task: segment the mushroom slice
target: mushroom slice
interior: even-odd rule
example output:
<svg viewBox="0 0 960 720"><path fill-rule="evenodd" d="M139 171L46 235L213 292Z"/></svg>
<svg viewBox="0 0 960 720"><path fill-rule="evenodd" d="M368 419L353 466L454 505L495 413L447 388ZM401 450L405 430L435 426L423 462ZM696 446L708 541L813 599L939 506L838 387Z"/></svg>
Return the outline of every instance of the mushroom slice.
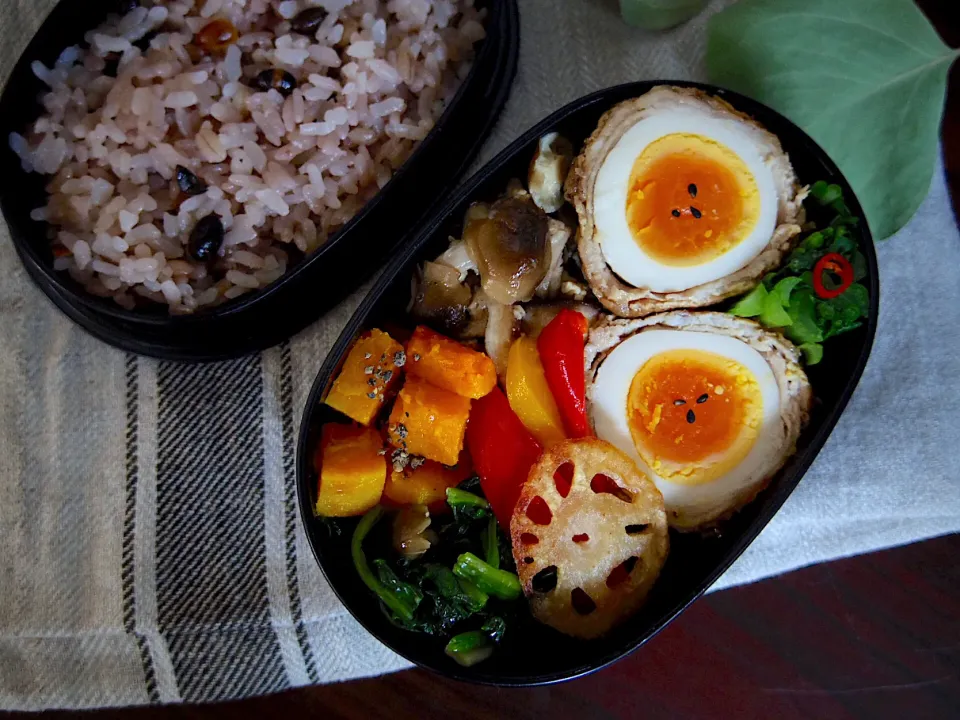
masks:
<svg viewBox="0 0 960 720"><path fill-rule="evenodd" d="M460 272L457 268L437 262L425 262L420 276L415 282L414 298L411 313L418 320L434 326L448 334L457 335L469 324L470 316L468 310L472 297L470 288L460 283Z"/></svg>
<svg viewBox="0 0 960 720"><path fill-rule="evenodd" d="M461 283L466 280L470 271L479 273L476 263L470 255L465 243L461 240L450 238L450 245L446 251L436 259L436 262L456 268L459 274L459 280Z"/></svg>
<svg viewBox="0 0 960 720"><path fill-rule="evenodd" d="M669 546L666 514L662 496L653 483L638 469L631 459L610 444L594 438L564 441L546 450L530 472L514 510L510 523L512 545L518 572L534 618L562 632L580 638L594 638L602 635L640 609L658 576L666 558Z"/></svg>
<svg viewBox="0 0 960 720"><path fill-rule="evenodd" d="M517 315L518 306L506 305L493 301L487 301L487 323L484 336L484 349L486 353L494 362L499 378L504 379L506 372L508 355L511 344L518 334L519 322Z"/></svg>
<svg viewBox="0 0 960 720"><path fill-rule="evenodd" d="M555 212L564 204L564 193L563 186L573 158L573 146L567 139L554 132L541 137L529 169L528 178L529 191L535 204L547 213Z"/></svg>
<svg viewBox="0 0 960 720"><path fill-rule="evenodd" d="M550 260L548 242L549 218L533 203L528 194L500 199L491 206L488 217L475 217L469 220L464 231L464 238L469 254L476 262L484 291L491 299L504 305L527 301L532 298L535 290L546 274Z"/></svg>
<svg viewBox="0 0 960 720"><path fill-rule="evenodd" d="M565 224L549 217L547 229L547 240L549 248L549 266L544 277L536 288L535 293L537 297L546 298L551 298L557 295L560 291L563 278L563 265L567 256L567 248L573 231Z"/></svg>

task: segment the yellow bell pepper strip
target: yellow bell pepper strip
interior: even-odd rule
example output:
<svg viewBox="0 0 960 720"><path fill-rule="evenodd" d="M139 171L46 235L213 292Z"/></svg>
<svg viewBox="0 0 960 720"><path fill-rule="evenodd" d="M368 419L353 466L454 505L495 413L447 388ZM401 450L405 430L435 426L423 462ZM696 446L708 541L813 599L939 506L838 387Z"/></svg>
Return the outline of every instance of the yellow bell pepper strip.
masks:
<svg viewBox="0 0 960 720"><path fill-rule="evenodd" d="M433 385L467 398L478 399L490 392L497 383L496 369L492 359L485 355L424 326L418 326L407 343L406 352L408 373L425 380Z"/></svg>
<svg viewBox="0 0 960 720"><path fill-rule="evenodd" d="M509 351L506 378L506 391L510 406L527 429L546 447L566 439L563 422L555 400L546 379L538 351L536 341L528 337L520 337L514 342Z"/></svg>
<svg viewBox="0 0 960 720"><path fill-rule="evenodd" d="M377 505L383 491L387 472L386 458L381 454L383 443L379 434L376 430L331 423L323 426L320 450L318 454L320 476L315 510L319 516L338 517L360 515Z"/></svg>
<svg viewBox="0 0 960 720"><path fill-rule="evenodd" d="M403 346L381 330L374 329L360 337L352 347L325 401L326 404L364 426L370 426L392 390L400 380L404 357Z"/></svg>
<svg viewBox="0 0 960 720"><path fill-rule="evenodd" d="M588 329L588 321L581 313L564 308L544 329L536 341L547 382L555 399L567 433L573 439L592 435L586 413L585 386L585 342Z"/></svg>

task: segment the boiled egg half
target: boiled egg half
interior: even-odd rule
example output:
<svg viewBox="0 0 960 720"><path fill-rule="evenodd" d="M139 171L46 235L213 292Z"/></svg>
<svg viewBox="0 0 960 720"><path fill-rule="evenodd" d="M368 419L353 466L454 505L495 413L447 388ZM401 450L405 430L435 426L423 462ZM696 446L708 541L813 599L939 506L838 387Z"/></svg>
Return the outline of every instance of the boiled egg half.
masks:
<svg viewBox="0 0 960 720"><path fill-rule="evenodd" d="M626 452L661 490L671 524L680 529L700 529L727 515L755 497L794 450L799 431L806 420L810 398L809 385L792 346L753 323L718 313L676 313L648 317L641 328L630 327L630 321L615 321L598 329L598 336L616 340L596 364L589 390L589 411L597 436Z"/></svg>
<svg viewBox="0 0 960 720"><path fill-rule="evenodd" d="M799 205L794 171L776 136L722 100L692 89L659 87L636 99L622 103L607 113L577 159L567 191L581 219L580 253L588 280L601 301L620 316L638 316L659 310L705 305L744 290L777 264L798 232Z"/></svg>

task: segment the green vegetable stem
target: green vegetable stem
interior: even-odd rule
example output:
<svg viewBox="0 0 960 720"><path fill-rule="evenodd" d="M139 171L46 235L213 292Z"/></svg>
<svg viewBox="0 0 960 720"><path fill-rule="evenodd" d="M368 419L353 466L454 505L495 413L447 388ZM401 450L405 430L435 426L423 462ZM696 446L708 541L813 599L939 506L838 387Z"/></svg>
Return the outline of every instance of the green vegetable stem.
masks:
<svg viewBox="0 0 960 720"><path fill-rule="evenodd" d="M450 640L445 649L446 654L465 667L471 666L488 658L492 653L496 644L501 641L505 631L506 624L502 618L495 616L488 619L479 630L470 631L458 634Z"/></svg>
<svg viewBox="0 0 960 720"><path fill-rule="evenodd" d="M516 575L494 567L482 560L471 552L460 554L453 568L453 572L457 577L471 582L484 592L503 600L513 600L519 598L522 594L522 587Z"/></svg>
<svg viewBox="0 0 960 720"><path fill-rule="evenodd" d="M487 500L473 493L455 487L446 489L447 503L455 510L461 510L469 512L472 517L477 517L477 511L489 511L490 506Z"/></svg>
<svg viewBox="0 0 960 720"><path fill-rule="evenodd" d="M485 553L486 561L491 567L499 569L500 563L498 528L498 522L492 514L488 520L488 525L484 531L482 539Z"/></svg>
<svg viewBox="0 0 960 720"><path fill-rule="evenodd" d="M351 540L351 556L357 572L364 584L379 597L384 604L401 620L410 623L422 597L415 589L393 576L392 580L384 572L385 563L377 563L382 577L388 577L388 583L384 583L371 571L362 547L363 541L383 515L383 508L378 505L369 511L362 517L355 530Z"/></svg>
<svg viewBox="0 0 960 720"><path fill-rule="evenodd" d="M494 651L495 645L486 633L479 630L475 630L457 634L448 643L445 648L445 653L463 667L470 667L490 657Z"/></svg>

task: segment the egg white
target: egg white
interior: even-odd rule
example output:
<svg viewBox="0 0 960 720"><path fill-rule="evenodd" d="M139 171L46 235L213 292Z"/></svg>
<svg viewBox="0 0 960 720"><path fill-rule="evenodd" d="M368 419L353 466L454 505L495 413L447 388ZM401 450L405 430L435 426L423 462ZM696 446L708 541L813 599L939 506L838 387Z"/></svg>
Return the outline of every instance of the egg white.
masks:
<svg viewBox="0 0 960 720"><path fill-rule="evenodd" d="M630 456L655 483L662 494L672 524L682 527L696 526L702 518L714 518L736 508L745 491L764 480L772 467L777 467L785 442L785 430L780 418L781 406L778 384L772 369L760 353L745 343L732 337L702 332L675 330L646 330L627 338L612 350L599 367L590 391L590 414L598 437L614 445ZM701 350L723 356L743 365L757 380L762 401L761 423L756 440L745 458L729 472L711 481L694 485L681 484L659 476L641 457L633 441L627 415L630 387L635 375L648 360L669 350Z"/></svg>
<svg viewBox="0 0 960 720"><path fill-rule="evenodd" d="M595 233L605 260L613 271L631 285L659 292L683 291L727 276L743 268L766 247L775 231L778 215L778 197L772 165L766 161L775 150L757 134L755 129L731 113L722 114L712 108L691 103L676 109L653 111L628 130L608 153L598 173L593 198ZM724 145L737 155L752 174L758 188L760 207L757 223L749 235L723 255L699 265L682 267L663 264L645 253L635 240L628 224L626 209L631 174L635 161L650 143L673 133L696 134Z"/></svg>

